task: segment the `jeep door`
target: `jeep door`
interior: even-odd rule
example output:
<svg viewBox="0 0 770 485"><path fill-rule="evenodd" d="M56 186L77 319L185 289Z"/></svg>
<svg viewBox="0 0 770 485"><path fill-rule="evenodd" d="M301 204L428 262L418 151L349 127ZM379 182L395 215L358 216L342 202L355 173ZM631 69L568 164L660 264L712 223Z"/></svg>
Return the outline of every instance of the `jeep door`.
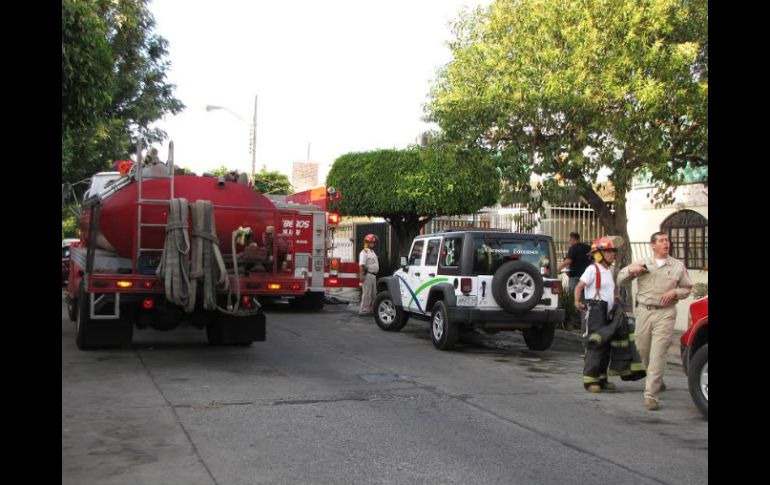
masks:
<svg viewBox="0 0 770 485"><path fill-rule="evenodd" d="M412 312L427 314L426 305L430 288L434 284L446 280L446 278L436 278L437 273L438 261L441 245L441 237L435 238L415 240L409 258L409 270L405 279L407 284L402 286L402 302L405 302L405 308Z"/></svg>

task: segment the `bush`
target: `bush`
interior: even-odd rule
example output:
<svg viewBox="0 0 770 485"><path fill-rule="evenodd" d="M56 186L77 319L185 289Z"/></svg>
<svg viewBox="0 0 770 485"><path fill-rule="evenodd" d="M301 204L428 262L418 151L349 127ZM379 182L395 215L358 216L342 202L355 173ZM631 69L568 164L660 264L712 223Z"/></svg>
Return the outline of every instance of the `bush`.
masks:
<svg viewBox="0 0 770 485"><path fill-rule="evenodd" d="M565 319L562 325L564 329L570 330L576 328L580 329L580 313L574 304L574 296L569 292L569 287L567 285L559 296L560 303L558 304L565 310Z"/></svg>
<svg viewBox="0 0 770 485"><path fill-rule="evenodd" d="M692 290L691 295L694 299L700 299L708 294L708 283L695 283Z"/></svg>

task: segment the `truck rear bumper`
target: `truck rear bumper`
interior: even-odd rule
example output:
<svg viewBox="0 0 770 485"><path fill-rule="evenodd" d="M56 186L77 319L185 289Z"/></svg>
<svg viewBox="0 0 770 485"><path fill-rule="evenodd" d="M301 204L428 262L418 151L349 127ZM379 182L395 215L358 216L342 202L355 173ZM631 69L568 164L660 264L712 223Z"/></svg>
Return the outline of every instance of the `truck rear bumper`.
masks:
<svg viewBox="0 0 770 485"><path fill-rule="evenodd" d="M564 309L533 310L520 315L513 314L500 310L483 310L457 307L447 308L449 318L460 324L485 329L508 330L525 329L536 326L561 324L564 320L565 314Z"/></svg>

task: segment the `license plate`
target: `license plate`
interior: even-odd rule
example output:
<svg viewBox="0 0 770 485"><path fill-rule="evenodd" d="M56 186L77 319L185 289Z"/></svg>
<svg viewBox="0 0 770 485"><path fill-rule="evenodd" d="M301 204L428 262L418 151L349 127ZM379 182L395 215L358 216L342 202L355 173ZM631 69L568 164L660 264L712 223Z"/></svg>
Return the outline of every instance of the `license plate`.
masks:
<svg viewBox="0 0 770 485"><path fill-rule="evenodd" d="M461 295L457 296L457 306L476 306L476 296L472 296Z"/></svg>

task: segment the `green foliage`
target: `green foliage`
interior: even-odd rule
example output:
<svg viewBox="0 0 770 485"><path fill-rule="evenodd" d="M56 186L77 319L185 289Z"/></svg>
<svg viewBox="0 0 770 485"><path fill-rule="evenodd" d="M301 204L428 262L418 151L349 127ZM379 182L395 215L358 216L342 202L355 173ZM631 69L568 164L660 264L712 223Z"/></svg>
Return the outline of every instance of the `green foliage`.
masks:
<svg viewBox="0 0 770 485"><path fill-rule="evenodd" d="M612 234L626 235L625 198L633 176L645 170L662 190L676 182L679 168L708 165L708 16L706 0L642 0L619 2L596 0L496 0L490 7L463 14L454 24L454 39L450 44L454 59L438 73L427 109L431 121L437 122L450 141L493 152L508 190L529 192L532 173L541 176L537 186L539 196L531 201L532 208L539 208L544 200L558 199L566 189L565 182L575 186ZM607 173L615 191L615 211L612 215L599 196L596 184L600 170Z"/></svg>
<svg viewBox="0 0 770 485"><path fill-rule="evenodd" d="M289 195L294 193L294 189L287 176L279 171L267 171L266 169L262 169L261 171L255 174L254 185L255 190L263 194L272 194Z"/></svg>
<svg viewBox="0 0 770 485"><path fill-rule="evenodd" d="M79 220L70 208L71 207L63 207L62 210L62 239L69 238L74 238L79 237Z"/></svg>
<svg viewBox="0 0 770 485"><path fill-rule="evenodd" d="M290 182L287 176L279 171L269 171L264 168L254 175L254 189L263 194L270 194L289 195L294 193L293 187ZM205 172L218 177L235 171L229 169L221 164L219 168Z"/></svg>
<svg viewBox="0 0 770 485"><path fill-rule="evenodd" d="M562 291L559 297L559 306L563 308L565 312L565 318L563 324L565 329L569 330L574 329L579 329L581 324L580 321L580 312L575 306L574 299L574 295L569 292L569 284Z"/></svg>
<svg viewBox="0 0 770 485"><path fill-rule="evenodd" d="M220 165L219 167L213 170L205 172L217 177L225 175L231 171L223 165Z"/></svg>
<svg viewBox="0 0 770 485"><path fill-rule="evenodd" d="M153 32L155 22L146 5L148 0L62 0L62 181L73 183L109 167L112 161L126 158L135 149L131 139L145 138L145 145L163 140L167 135L159 129L151 129L150 124L166 114L180 112L185 106L171 94L174 86L165 81L167 41Z"/></svg>
<svg viewBox="0 0 770 485"><path fill-rule="evenodd" d="M708 294L708 283L695 283L692 290L691 295L694 299L698 299L703 297Z"/></svg>
<svg viewBox="0 0 770 485"><path fill-rule="evenodd" d="M436 216L473 213L484 207L495 203L499 192L499 180L494 165L484 153L478 150L456 150L445 146L431 145L427 147L415 147L404 150L389 149L358 153L348 153L335 160L326 180L326 186L332 186L341 191L342 199L335 206L343 215L383 217L394 229L399 239L401 255L405 254L412 239L426 223Z"/></svg>

